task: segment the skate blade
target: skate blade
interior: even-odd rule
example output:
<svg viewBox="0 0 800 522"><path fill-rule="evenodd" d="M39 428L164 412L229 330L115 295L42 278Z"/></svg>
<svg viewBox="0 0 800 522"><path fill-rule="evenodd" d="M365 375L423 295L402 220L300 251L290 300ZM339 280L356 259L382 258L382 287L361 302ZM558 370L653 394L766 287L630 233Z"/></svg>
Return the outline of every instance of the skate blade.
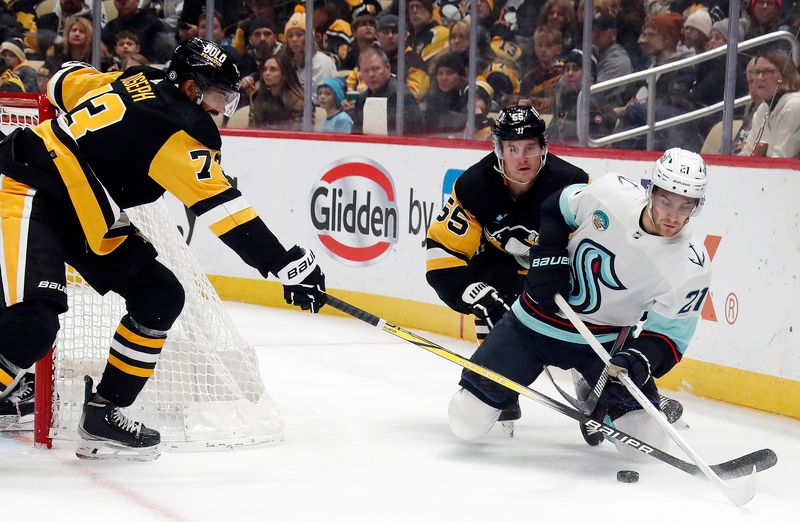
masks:
<svg viewBox="0 0 800 522"><path fill-rule="evenodd" d="M105 461L118 461L147 462L155 460L161 455L158 445L146 448L134 448L117 444L107 441L98 440L98 441L83 440L78 442L75 454L78 458L86 460Z"/></svg>
<svg viewBox="0 0 800 522"><path fill-rule="evenodd" d="M514 421L500 421L501 426L503 430L508 436L513 438L514 436Z"/></svg>
<svg viewBox="0 0 800 522"><path fill-rule="evenodd" d="M0 416L0 431L33 431L34 425L34 417L33 413L28 415L21 416L13 415L6 415Z"/></svg>

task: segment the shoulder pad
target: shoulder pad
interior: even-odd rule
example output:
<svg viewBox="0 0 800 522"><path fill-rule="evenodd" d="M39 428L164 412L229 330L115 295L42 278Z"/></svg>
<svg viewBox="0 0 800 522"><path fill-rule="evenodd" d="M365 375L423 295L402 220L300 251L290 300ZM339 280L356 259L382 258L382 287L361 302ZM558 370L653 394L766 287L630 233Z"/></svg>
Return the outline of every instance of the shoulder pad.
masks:
<svg viewBox="0 0 800 522"><path fill-rule="evenodd" d="M157 82L157 91L169 108L170 115L174 120L179 129L183 130L203 145L212 150L221 150L221 140L218 129L211 116L184 96L174 85L165 81Z"/></svg>

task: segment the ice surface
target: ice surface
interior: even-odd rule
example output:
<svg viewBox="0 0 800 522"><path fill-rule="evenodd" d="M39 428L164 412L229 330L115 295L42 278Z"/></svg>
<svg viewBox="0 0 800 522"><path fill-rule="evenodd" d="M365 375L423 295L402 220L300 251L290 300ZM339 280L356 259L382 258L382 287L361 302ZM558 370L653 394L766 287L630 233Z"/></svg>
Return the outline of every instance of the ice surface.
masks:
<svg viewBox="0 0 800 522"><path fill-rule="evenodd" d="M795 474L800 467L800 422L678 393L690 428L680 432L709 465L768 446L780 456L778 466L759 475L759 493L745 508L735 508L710 482L692 477L658 461L642 464L622 460L608 442L592 449L584 444L574 421L522 397L523 415L511 440L497 427L478 443L464 443L451 436L447 424L447 404L458 380L460 367L355 320L228 303L238 327L257 350L268 389L279 405L287 426L284 442L276 446L225 453L165 454L153 463L104 463L77 461L72 443L57 443L53 451L34 449L29 435L0 434L0 492L8 514L32 520L60 520L315 521L557 522L600 518L622 522L719 520L778 521L796 520L800 502ZM427 337L467 356L472 344L423 333ZM634 469L642 475L637 485L616 482L617 470ZM553 387L542 377L533 387L558 399ZM567 375L559 373L563 387L571 385Z"/></svg>

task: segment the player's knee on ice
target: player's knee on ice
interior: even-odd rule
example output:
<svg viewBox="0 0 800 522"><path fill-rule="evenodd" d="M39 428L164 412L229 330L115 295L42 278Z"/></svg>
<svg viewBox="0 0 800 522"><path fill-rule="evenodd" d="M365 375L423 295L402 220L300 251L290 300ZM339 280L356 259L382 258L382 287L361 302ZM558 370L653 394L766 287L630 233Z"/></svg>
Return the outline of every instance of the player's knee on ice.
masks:
<svg viewBox="0 0 800 522"><path fill-rule="evenodd" d="M465 440L474 440L486 434L497 421L502 410L487 405L470 392L462 388L452 396L449 406L449 422L452 433L459 438Z"/></svg>
<svg viewBox="0 0 800 522"><path fill-rule="evenodd" d="M656 420L651 417L644 409L638 409L626 413L613 421L616 428L640 440L653 447L664 450L668 441L667 436ZM644 461L648 459L647 455L629 445L614 440L618 452L623 456L632 460Z"/></svg>

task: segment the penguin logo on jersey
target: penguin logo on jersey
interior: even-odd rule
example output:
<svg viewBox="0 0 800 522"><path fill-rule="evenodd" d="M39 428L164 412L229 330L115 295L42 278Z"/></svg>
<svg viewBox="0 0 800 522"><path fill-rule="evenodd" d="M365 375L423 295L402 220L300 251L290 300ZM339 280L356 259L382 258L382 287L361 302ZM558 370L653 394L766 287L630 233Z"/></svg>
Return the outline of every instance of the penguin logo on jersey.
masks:
<svg viewBox="0 0 800 522"><path fill-rule="evenodd" d="M607 229L609 224L609 218L604 212L600 210L596 210L592 216L592 223L595 229L599 231L603 231Z"/></svg>
<svg viewBox="0 0 800 522"><path fill-rule="evenodd" d="M625 286L621 282L615 271L615 255L599 244L585 238L577 247L573 259L573 267L575 274L573 289L569 301L576 312L590 314L598 310L601 305L601 299L600 284L612 290L624 290Z"/></svg>

